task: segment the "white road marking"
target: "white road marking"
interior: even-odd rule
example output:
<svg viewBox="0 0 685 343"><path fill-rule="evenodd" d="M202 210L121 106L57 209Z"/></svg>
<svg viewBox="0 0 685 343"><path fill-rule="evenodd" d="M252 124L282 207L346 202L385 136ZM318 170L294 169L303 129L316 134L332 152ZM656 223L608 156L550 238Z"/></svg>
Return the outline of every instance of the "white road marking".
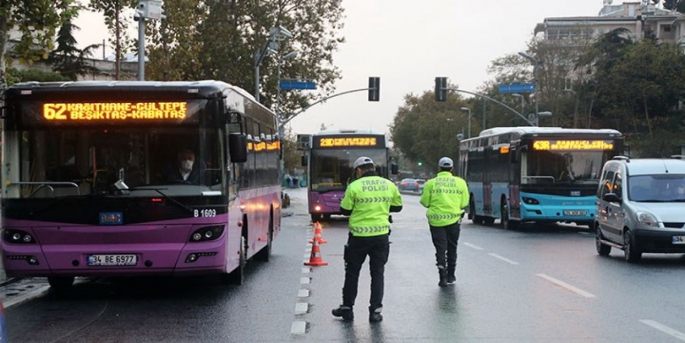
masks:
<svg viewBox="0 0 685 343"><path fill-rule="evenodd" d="M300 280L300 284L309 284L310 282L310 278L308 277L301 277Z"/></svg>
<svg viewBox="0 0 685 343"><path fill-rule="evenodd" d="M312 268L308 267L303 267L302 269L302 273L305 274L306 274L310 273Z"/></svg>
<svg viewBox="0 0 685 343"><path fill-rule="evenodd" d="M301 298L309 297L310 291L307 289L300 289L298 292L298 297Z"/></svg>
<svg viewBox="0 0 685 343"><path fill-rule="evenodd" d="M587 298L593 298L596 296L586 291L585 291L559 280L544 274L536 274L537 276L557 285L566 289L573 292L583 296Z"/></svg>
<svg viewBox="0 0 685 343"><path fill-rule="evenodd" d="M467 246L476 250L483 250L483 248L478 246L471 243L466 242L462 244L466 246Z"/></svg>
<svg viewBox="0 0 685 343"><path fill-rule="evenodd" d="M640 322L651 327L676 338L682 341L685 341L685 334L662 324L653 320L642 319Z"/></svg>
<svg viewBox="0 0 685 343"><path fill-rule="evenodd" d="M3 303L5 309L25 301L27 301L41 296L48 292L50 285L45 286L41 287L30 292L11 298Z"/></svg>
<svg viewBox="0 0 685 343"><path fill-rule="evenodd" d="M304 321L294 321L291 326L291 334L305 334L306 332L306 322Z"/></svg>
<svg viewBox="0 0 685 343"><path fill-rule="evenodd" d="M295 310L295 314L302 314L307 313L308 307L308 303L300 302L301 303L296 303Z"/></svg>
<svg viewBox="0 0 685 343"><path fill-rule="evenodd" d="M493 253L489 253L489 255L496 258L513 265L518 265L519 263L501 256L497 254Z"/></svg>

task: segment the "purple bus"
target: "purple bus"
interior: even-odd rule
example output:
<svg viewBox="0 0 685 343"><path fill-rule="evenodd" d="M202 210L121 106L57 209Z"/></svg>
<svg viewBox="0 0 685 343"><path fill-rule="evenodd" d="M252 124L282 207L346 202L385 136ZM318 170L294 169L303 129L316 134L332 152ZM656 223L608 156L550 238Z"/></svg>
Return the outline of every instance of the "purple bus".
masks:
<svg viewBox="0 0 685 343"><path fill-rule="evenodd" d="M307 167L308 185L308 207L312 222L329 219L331 215L340 215L340 204L347 186L353 179L353 164L356 159L362 156L370 157L375 163L379 175L388 178L392 174L397 174L398 166L389 155L389 150L386 138L384 134L367 130L325 130L312 135L300 135L300 143L305 142L299 147L306 151L302 164Z"/></svg>
<svg viewBox="0 0 685 343"><path fill-rule="evenodd" d="M76 276L185 275L220 274L223 281L240 284L244 281L243 268L248 259L269 261L273 239L280 230L280 184L277 179L281 145L277 138L277 117L242 89L217 81L181 82L112 82L20 83L6 90L3 112L2 181L2 256L7 276L46 276L54 289L70 288Z"/></svg>

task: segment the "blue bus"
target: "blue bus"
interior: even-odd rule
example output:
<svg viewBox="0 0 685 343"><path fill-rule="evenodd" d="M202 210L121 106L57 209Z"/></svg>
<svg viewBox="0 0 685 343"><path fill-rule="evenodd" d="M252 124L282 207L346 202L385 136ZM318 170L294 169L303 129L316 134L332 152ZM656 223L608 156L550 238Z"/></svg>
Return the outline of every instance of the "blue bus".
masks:
<svg viewBox="0 0 685 343"><path fill-rule="evenodd" d="M466 180L470 191L469 218L476 224L492 225L498 218L504 229L514 229L525 223L565 222L580 225L591 225L595 217L595 201L601 168L606 161L623 152L624 137L620 132L612 129L571 129L555 127L500 127L483 130L478 136L460 141L458 174Z"/></svg>

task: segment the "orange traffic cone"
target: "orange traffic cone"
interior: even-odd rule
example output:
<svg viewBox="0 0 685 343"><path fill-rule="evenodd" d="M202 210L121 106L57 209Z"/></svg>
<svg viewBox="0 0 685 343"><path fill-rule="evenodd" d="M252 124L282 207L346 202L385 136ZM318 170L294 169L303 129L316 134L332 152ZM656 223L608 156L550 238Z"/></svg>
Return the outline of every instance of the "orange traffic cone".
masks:
<svg viewBox="0 0 685 343"><path fill-rule="evenodd" d="M322 228L321 226L317 221L314 225L314 236L313 240L310 240L309 243L313 243L315 241L320 244L324 244L328 242L322 238Z"/></svg>
<svg viewBox="0 0 685 343"><path fill-rule="evenodd" d="M322 260L320 251L319 244L315 239L313 242L311 254L309 262L304 262L304 265L311 266L325 266L329 264L327 263Z"/></svg>

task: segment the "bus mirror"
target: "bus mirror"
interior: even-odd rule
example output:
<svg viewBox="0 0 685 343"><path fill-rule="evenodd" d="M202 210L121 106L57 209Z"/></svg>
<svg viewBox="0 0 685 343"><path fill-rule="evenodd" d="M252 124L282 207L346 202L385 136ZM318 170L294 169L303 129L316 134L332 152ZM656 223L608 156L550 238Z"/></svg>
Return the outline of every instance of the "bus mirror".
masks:
<svg viewBox="0 0 685 343"><path fill-rule="evenodd" d="M301 155L301 166L306 167L308 163L307 162L307 156L303 155L302 157Z"/></svg>
<svg viewBox="0 0 685 343"><path fill-rule="evenodd" d="M242 163L247 162L247 140L246 135L239 133L230 133L229 136L229 149L230 161L233 163Z"/></svg>
<svg viewBox="0 0 685 343"><path fill-rule="evenodd" d="M399 168L397 163L392 162L391 165L391 174L393 175L397 175L399 172Z"/></svg>

